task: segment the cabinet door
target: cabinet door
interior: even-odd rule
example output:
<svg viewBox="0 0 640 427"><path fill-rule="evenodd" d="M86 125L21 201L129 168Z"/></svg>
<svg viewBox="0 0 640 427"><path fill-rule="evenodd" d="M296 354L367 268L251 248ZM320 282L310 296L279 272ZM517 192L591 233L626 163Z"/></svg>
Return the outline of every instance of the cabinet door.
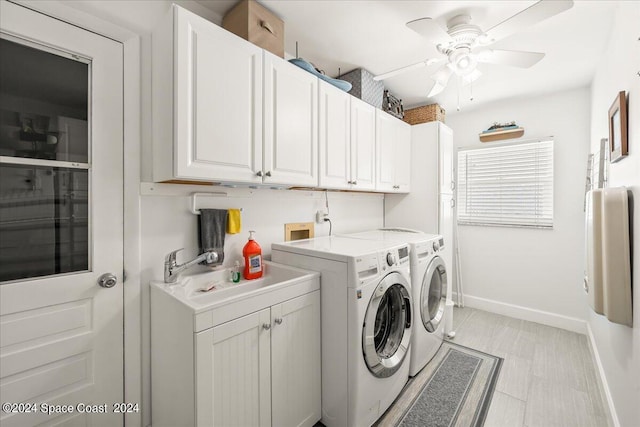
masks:
<svg viewBox="0 0 640 427"><path fill-rule="evenodd" d="M349 189L351 180L350 121L351 112L350 107L352 97L347 93L323 81L319 81L319 159L320 163L319 178L319 187L326 188Z"/></svg>
<svg viewBox="0 0 640 427"><path fill-rule="evenodd" d="M318 79L313 75L268 52L264 52L264 121L264 182L274 184L313 186L318 186L318 136L317 132L318 114Z"/></svg>
<svg viewBox="0 0 640 427"><path fill-rule="evenodd" d="M174 172L176 178L247 182L262 182L261 178L256 175L262 165L262 83L263 51L258 47L236 36L189 11L175 7L174 96Z"/></svg>
<svg viewBox="0 0 640 427"><path fill-rule="evenodd" d="M395 148L394 152L395 156L394 163L394 188L395 192L406 193L410 191L411 169L411 126L408 124L398 119L394 119L396 128L395 137Z"/></svg>
<svg viewBox="0 0 640 427"><path fill-rule="evenodd" d="M375 189L376 183L375 179L376 159L375 151L376 119L376 108L356 98L352 98L351 103L351 172L352 188L356 190L371 190Z"/></svg>
<svg viewBox="0 0 640 427"><path fill-rule="evenodd" d="M376 190L381 191L390 192L394 191L395 172L394 167L395 161L394 144L395 128L394 117L380 110L376 109L376 156L377 160L376 177Z"/></svg>
<svg viewBox="0 0 640 427"><path fill-rule="evenodd" d="M320 343L320 292L316 291L309 294L298 297L272 307L271 312L273 321L272 342L272 390L273 426L313 426L321 417L321 376Z"/></svg>
<svg viewBox="0 0 640 427"><path fill-rule="evenodd" d="M453 154L453 135L452 130L443 124L438 124L439 154L439 173L440 193L452 193L454 188L455 177L453 173L454 169Z"/></svg>
<svg viewBox="0 0 640 427"><path fill-rule="evenodd" d="M447 293L449 299L452 299L451 288L452 290L452 284L455 280L455 275L453 262L455 254L455 239L454 230L455 224L454 220L455 204L454 199L452 194L441 193L439 196L440 205L438 223L438 234L442 235L444 240L444 247L441 255L445 262L449 277Z"/></svg>
<svg viewBox="0 0 640 427"><path fill-rule="evenodd" d="M271 319L269 308L229 322L200 333L196 334L196 410L198 426L271 426L271 382L270 331Z"/></svg>

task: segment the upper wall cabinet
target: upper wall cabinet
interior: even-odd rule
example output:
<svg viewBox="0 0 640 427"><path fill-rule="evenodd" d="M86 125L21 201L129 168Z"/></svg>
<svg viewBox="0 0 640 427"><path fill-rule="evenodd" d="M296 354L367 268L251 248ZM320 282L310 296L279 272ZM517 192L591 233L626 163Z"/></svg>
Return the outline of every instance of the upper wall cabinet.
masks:
<svg viewBox="0 0 640 427"><path fill-rule="evenodd" d="M153 35L153 131L154 181L191 180L255 184L317 186L317 78L206 20L176 5Z"/></svg>
<svg viewBox="0 0 640 427"><path fill-rule="evenodd" d="M313 75L264 50L264 165L265 183L305 186L318 186L318 79Z"/></svg>
<svg viewBox="0 0 640 427"><path fill-rule="evenodd" d="M389 192L408 193L410 189L411 147L411 129L410 125L380 110L376 110L376 156L377 160L376 183L376 188L378 191Z"/></svg>
<svg viewBox="0 0 640 427"><path fill-rule="evenodd" d="M375 190L375 108L368 104L327 83L319 81L319 106L320 110L319 121L320 168L319 179L320 187L325 188L364 190Z"/></svg>
<svg viewBox="0 0 640 427"><path fill-rule="evenodd" d="M172 11L153 35L153 135L154 181L181 180L232 181L261 183L262 179L257 173L262 170L262 98L263 50L245 41L212 23L182 8L173 6Z"/></svg>

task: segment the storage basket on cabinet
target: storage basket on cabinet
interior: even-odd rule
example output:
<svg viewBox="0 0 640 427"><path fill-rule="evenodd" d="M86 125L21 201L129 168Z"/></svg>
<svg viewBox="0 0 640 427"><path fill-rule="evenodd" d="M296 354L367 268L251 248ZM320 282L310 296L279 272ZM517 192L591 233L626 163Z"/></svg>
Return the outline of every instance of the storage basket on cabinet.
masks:
<svg viewBox="0 0 640 427"><path fill-rule="evenodd" d="M410 109L404 111L404 121L412 125L435 121L439 121L445 124L445 110L438 104L432 104Z"/></svg>

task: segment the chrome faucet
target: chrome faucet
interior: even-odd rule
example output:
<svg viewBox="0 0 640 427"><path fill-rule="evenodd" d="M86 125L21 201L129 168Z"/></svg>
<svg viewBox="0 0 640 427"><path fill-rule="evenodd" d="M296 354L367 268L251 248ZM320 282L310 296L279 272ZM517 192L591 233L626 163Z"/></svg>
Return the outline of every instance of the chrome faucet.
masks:
<svg viewBox="0 0 640 427"><path fill-rule="evenodd" d="M208 264L212 264L218 261L219 255L215 252L211 251L205 252L194 259L183 264L177 264L176 258L176 254L185 248L181 248L173 251L165 256L164 267L164 283L175 283L180 272L184 271L194 265L204 261Z"/></svg>

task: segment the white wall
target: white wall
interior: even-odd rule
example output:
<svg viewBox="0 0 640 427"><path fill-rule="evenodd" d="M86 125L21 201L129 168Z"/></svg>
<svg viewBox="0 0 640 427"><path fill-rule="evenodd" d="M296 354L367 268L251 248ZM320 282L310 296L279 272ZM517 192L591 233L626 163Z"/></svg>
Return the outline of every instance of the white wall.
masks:
<svg viewBox="0 0 640 427"><path fill-rule="evenodd" d="M522 140L554 136L554 230L468 226L458 226L462 280L467 304L554 325L584 332L585 311L582 291L584 230L583 198L589 143L589 88L579 88L558 93L525 99L511 99L493 103L471 111L458 113L447 118L447 123L453 130L455 147L481 144L477 134L496 122L514 121L526 130ZM513 305L528 309L521 310Z"/></svg>
<svg viewBox="0 0 640 427"><path fill-rule="evenodd" d="M627 186L632 192L634 209L632 221L635 236L633 240L633 328L615 324L589 310L588 321L614 408L614 412L621 426L630 427L639 425L640 421L640 77L636 73L640 72L640 40L639 42L640 2L621 2L617 9L614 23L606 51L601 58L591 89L591 150L596 151L598 141L602 138L608 138L608 110L619 91L626 91L628 99L629 156L621 161L611 164L609 170L609 187Z"/></svg>

